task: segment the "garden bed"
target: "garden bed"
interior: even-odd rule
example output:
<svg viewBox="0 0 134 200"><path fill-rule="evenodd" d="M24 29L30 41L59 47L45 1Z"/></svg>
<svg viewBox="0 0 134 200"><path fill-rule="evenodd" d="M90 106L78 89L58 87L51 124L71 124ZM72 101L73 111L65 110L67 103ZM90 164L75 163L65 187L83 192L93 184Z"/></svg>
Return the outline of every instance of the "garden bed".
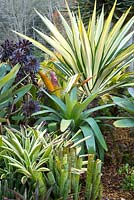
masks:
<svg viewBox="0 0 134 200"><path fill-rule="evenodd" d="M124 164L128 163L133 165L134 163L134 159L132 158L134 149L134 137L129 135L130 134L132 130L125 128L124 129L118 128L112 128L111 130L107 130L105 133L105 137L107 141L109 151L105 154L105 161L103 167L102 173L103 193L103 200L133 200L134 198L134 191L126 191L121 188L121 185L123 181L123 176L120 176L118 173L119 168ZM112 124L112 121L109 123Z"/></svg>
<svg viewBox="0 0 134 200"><path fill-rule="evenodd" d="M134 192L130 191L125 191L121 188L121 184L123 180L123 177L119 176L117 172L119 166L113 165L111 166L104 166L103 169L102 179L103 187L103 200L133 200L134 198Z"/></svg>

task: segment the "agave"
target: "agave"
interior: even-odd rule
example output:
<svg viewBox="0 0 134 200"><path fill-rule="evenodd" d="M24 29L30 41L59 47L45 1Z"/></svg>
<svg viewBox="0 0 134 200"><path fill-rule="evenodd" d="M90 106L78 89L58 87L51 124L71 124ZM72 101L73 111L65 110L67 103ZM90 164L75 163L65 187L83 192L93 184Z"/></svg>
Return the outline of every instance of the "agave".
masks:
<svg viewBox="0 0 134 200"><path fill-rule="evenodd" d="M128 43L129 39L133 36L134 31L129 31L133 25L134 21L134 17L130 18L130 19L125 25L125 21L129 13L130 9L126 10L113 26L112 21L114 13L116 6L116 0L106 20L104 16L104 8L101 9L101 14L97 17L96 10L96 2L95 2L92 16L88 22L88 28L85 27L81 17L80 10L76 16L69 8L67 4L68 13L70 21L70 26L63 15L59 11L59 16L63 25L66 35L65 37L57 28L47 17L43 16L37 11L36 11L39 16L50 31L53 36L49 36L42 32L34 28L35 31L49 44L58 52L62 55L62 59L58 58L54 53L42 44L29 37L22 34L14 31L16 33L20 36L32 42L35 46L39 48L50 56L59 60L59 62L55 62L55 66L63 72L66 76L70 77L75 74L81 74L81 83L84 82L83 87L87 95L99 88L99 93L105 92L117 87L122 86L128 81L128 75L125 76L118 82L109 87L109 85L112 79L116 75L123 69L126 69L134 59L132 55L133 55L134 51L134 44L129 45Z"/></svg>
<svg viewBox="0 0 134 200"><path fill-rule="evenodd" d="M79 141L83 140L84 144L80 144L82 148L81 153L94 153L98 152L98 155L102 160L104 155L104 150L107 151L107 146L104 138L98 124L99 116L97 118L92 116L94 112L108 107L113 106L113 104L108 104L100 106L97 106L93 108L92 107L87 109L87 106L90 106L91 103L95 98L98 94L94 93L90 95L85 99L83 100L78 98L78 91L76 87L75 87L69 91L71 92L66 93L63 100L54 95L49 94L48 92L43 89L42 90L49 98L52 102L56 104L56 106L47 106L41 105L42 110L32 115L39 115L40 117L38 121L35 123L40 124L40 122L44 121L48 122L48 127L53 127L50 125L52 125L56 126L54 130L56 131L60 129L60 134L62 134L67 130L69 129L72 136L77 135L74 139L75 144L73 145L78 145Z"/></svg>

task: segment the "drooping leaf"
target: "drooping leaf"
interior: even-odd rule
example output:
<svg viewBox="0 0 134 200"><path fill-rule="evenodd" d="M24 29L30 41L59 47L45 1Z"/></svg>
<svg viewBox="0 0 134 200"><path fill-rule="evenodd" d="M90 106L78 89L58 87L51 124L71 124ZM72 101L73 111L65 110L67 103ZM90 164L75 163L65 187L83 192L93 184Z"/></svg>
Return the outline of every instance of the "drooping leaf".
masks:
<svg viewBox="0 0 134 200"><path fill-rule="evenodd" d="M88 136L92 136L90 138L85 140L85 142L88 153L94 154L96 152L96 148L94 134L91 128L87 125L82 125L84 126L80 126L81 129L83 133L83 137L86 138Z"/></svg>
<svg viewBox="0 0 134 200"><path fill-rule="evenodd" d="M17 103L27 92L31 89L32 85L30 84L28 84L16 90L15 93L16 97L14 103Z"/></svg>
<svg viewBox="0 0 134 200"><path fill-rule="evenodd" d="M122 120L117 120L113 123L115 127L120 127L125 128L129 127L128 128L134 127L134 119L120 119Z"/></svg>
<svg viewBox="0 0 134 200"><path fill-rule="evenodd" d="M96 119L94 119L90 117L90 118L85 119L84 121L88 123L92 129L96 138L101 146L103 147L106 152L108 150L107 147L105 140L99 127L96 121L94 120Z"/></svg>
<svg viewBox="0 0 134 200"><path fill-rule="evenodd" d="M134 112L134 103L132 102L128 99L123 98L119 97L115 97L117 96L113 97L112 98L113 102L117 105L121 107L125 110L133 114Z"/></svg>

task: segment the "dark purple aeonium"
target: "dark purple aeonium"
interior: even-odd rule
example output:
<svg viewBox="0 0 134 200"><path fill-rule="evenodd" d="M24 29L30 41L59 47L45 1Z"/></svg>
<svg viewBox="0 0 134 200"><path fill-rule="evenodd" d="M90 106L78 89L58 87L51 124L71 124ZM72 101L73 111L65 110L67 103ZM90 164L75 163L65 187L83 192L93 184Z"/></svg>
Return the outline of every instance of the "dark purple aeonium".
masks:
<svg viewBox="0 0 134 200"><path fill-rule="evenodd" d="M5 40L5 42L1 44L0 53L0 61L3 62L7 62L5 61L9 60L9 58L12 54L12 53L16 48L14 43L12 42L14 41Z"/></svg>
<svg viewBox="0 0 134 200"><path fill-rule="evenodd" d="M32 50L31 45L32 43L27 40L20 40L19 42L15 43L13 43L13 41L6 40L1 46L0 53L0 61L3 62L8 62L13 68L17 63L21 65L20 69L16 77L15 83L21 81L23 78L23 83L26 84L30 82L34 83L32 84L37 84L36 74L38 71L40 67L39 61L32 55Z"/></svg>
<svg viewBox="0 0 134 200"><path fill-rule="evenodd" d="M27 56L25 61L24 64L23 70L27 73L37 73L39 71L40 67L40 63L39 62L34 56L30 55L31 56Z"/></svg>
<svg viewBox="0 0 134 200"><path fill-rule="evenodd" d="M26 55L24 50L20 48L21 49L17 49L13 51L11 56L9 58L10 63L14 66L15 65L18 63L22 65L23 65L23 64L26 59Z"/></svg>
<svg viewBox="0 0 134 200"><path fill-rule="evenodd" d="M19 40L19 42L15 44L17 49L23 49L26 55L27 55L31 53L31 47L32 43L30 41L26 40L22 39L24 40Z"/></svg>
<svg viewBox="0 0 134 200"><path fill-rule="evenodd" d="M39 102L31 99L23 105L23 112L26 117L30 117L33 113L40 111L40 107Z"/></svg>

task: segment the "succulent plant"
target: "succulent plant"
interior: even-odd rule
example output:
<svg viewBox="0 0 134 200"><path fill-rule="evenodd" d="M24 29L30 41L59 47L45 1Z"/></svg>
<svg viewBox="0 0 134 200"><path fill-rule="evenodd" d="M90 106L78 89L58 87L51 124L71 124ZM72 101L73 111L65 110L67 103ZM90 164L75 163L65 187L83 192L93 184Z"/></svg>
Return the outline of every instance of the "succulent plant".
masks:
<svg viewBox="0 0 134 200"><path fill-rule="evenodd" d="M23 83L26 84L29 82L29 78L33 83L36 83L36 77L35 75L38 71L40 67L40 64L38 60L32 54L32 50L31 45L32 43L27 40L19 40L19 42L15 43L12 41L7 40L1 45L0 52L0 61L3 62L8 62L13 68L18 62L21 66L20 69L16 77L16 83L21 80L24 79L24 77L26 77L25 80L23 80ZM29 76L26 75L29 74Z"/></svg>
<svg viewBox="0 0 134 200"><path fill-rule="evenodd" d="M31 99L27 102L25 102L25 104L23 106L23 112L25 115L25 116L29 117L30 116L35 112L39 111L40 109L39 102L37 101L35 101Z"/></svg>

